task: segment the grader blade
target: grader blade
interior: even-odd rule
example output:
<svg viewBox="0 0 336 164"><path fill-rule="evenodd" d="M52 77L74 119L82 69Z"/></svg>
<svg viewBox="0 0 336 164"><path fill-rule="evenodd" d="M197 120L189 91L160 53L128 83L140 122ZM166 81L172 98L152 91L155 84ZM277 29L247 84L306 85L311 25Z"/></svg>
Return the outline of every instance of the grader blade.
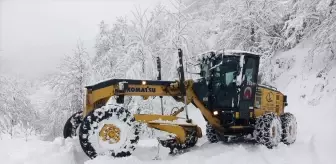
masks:
<svg viewBox="0 0 336 164"><path fill-rule="evenodd" d="M198 140L202 135L201 133L201 129L196 125L192 125L174 124L168 124L150 123L148 126L159 130L167 132L172 134L162 138L158 137L159 143L164 147L166 147L170 149L170 153L168 154L176 154L176 152L179 152L195 146Z"/></svg>

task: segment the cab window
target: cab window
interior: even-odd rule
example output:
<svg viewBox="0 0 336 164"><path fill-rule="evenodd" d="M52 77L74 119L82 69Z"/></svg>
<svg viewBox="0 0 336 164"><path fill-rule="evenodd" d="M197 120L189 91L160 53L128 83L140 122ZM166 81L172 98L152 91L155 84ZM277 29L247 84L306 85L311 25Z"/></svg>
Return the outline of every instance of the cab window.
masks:
<svg viewBox="0 0 336 164"><path fill-rule="evenodd" d="M256 83L256 81L255 76L254 76L256 72L255 73L256 69L256 63L255 59L251 58L247 58L247 59L245 67L245 79L247 83Z"/></svg>

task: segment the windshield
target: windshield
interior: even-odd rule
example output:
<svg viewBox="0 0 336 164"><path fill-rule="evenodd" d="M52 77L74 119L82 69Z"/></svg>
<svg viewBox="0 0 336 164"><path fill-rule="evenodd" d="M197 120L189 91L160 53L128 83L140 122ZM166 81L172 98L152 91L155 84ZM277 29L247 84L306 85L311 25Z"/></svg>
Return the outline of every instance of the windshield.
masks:
<svg viewBox="0 0 336 164"><path fill-rule="evenodd" d="M230 64L226 65L218 66L215 72L215 76L214 80L216 83L220 83L222 85L228 86L234 83L235 81L235 76L237 73L236 65L234 64Z"/></svg>
<svg viewBox="0 0 336 164"><path fill-rule="evenodd" d="M229 86L235 82L236 82L236 78L235 78L237 74L238 66L239 63L234 60L230 59L224 59L224 60L219 62L219 60L217 65L215 65L214 72L214 82L220 85Z"/></svg>
<svg viewBox="0 0 336 164"><path fill-rule="evenodd" d="M201 76L208 80L211 78L214 83L218 83L219 84L228 86L235 82L236 78L234 77L237 75L237 71L239 66L239 57L233 56L225 56L224 59L220 58L213 59L209 60L210 59L204 60L201 64Z"/></svg>

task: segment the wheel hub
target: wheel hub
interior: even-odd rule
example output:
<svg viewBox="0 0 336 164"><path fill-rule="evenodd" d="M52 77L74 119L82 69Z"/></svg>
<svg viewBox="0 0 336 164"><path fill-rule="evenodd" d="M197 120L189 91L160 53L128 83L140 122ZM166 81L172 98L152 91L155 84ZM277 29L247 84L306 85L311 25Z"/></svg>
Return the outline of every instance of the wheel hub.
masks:
<svg viewBox="0 0 336 164"><path fill-rule="evenodd" d="M101 130L100 129L99 135L103 141L107 141L108 140L110 144L118 143L120 140L120 129L116 126L112 124L105 124Z"/></svg>
<svg viewBox="0 0 336 164"><path fill-rule="evenodd" d="M276 133L276 128L274 127L272 127L272 137L275 137Z"/></svg>

